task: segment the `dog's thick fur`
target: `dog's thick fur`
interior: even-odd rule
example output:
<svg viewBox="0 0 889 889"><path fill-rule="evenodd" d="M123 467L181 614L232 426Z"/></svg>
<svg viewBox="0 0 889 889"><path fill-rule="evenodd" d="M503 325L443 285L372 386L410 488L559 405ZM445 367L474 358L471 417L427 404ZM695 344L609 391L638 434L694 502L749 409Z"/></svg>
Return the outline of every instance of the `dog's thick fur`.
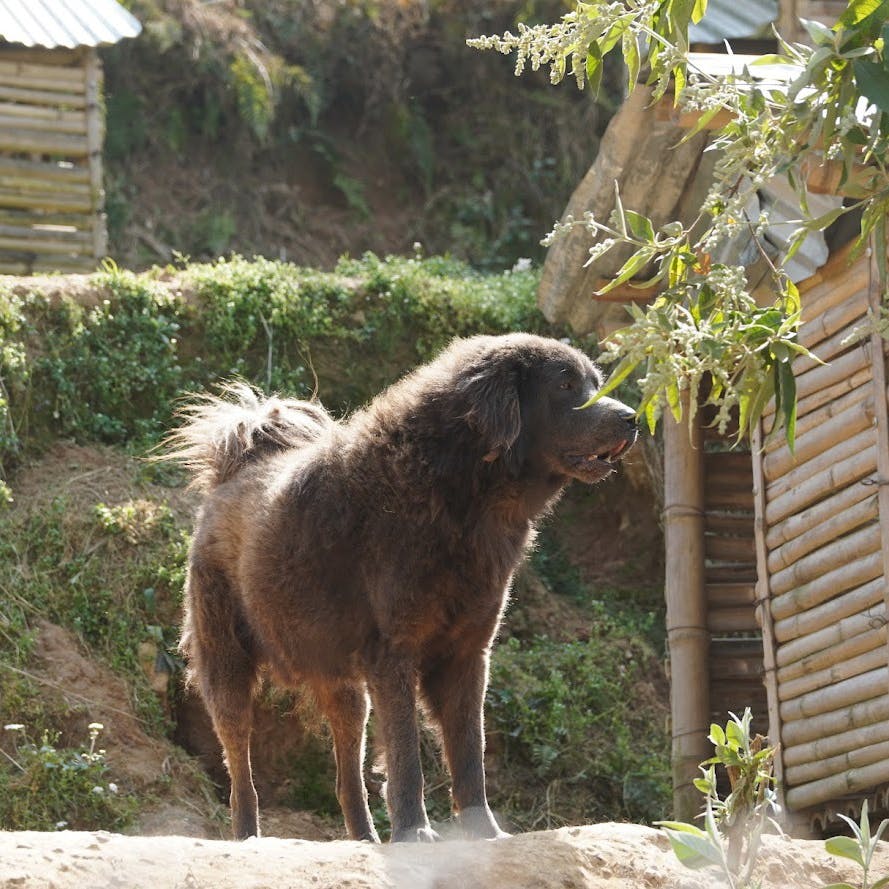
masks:
<svg viewBox="0 0 889 889"><path fill-rule="evenodd" d="M585 355L555 340L518 334L457 340L434 361L401 380L348 420L336 423L321 407L301 401L258 398L248 387L232 387L223 399L207 398L192 406L173 440L172 456L188 463L206 494L190 553L182 649L224 749L230 776L234 836L258 835L258 808L249 757L252 700L261 668L285 686L309 685L331 725L337 768L337 793L351 838L376 840L363 778L365 726L372 701L388 776L387 799L394 840L435 839L424 808L416 710L420 701L439 730L452 781L453 804L465 832L484 838L502 835L487 805L483 767L483 707L489 651L503 610L513 572L534 535L534 524L572 477L590 483L605 477L637 436L632 410L610 398L578 411L602 382Z"/></svg>

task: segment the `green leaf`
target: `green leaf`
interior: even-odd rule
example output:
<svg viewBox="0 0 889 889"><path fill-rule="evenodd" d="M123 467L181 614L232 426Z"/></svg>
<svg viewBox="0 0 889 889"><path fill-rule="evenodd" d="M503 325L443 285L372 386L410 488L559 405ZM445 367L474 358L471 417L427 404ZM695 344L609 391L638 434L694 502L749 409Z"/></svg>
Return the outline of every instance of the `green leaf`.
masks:
<svg viewBox="0 0 889 889"><path fill-rule="evenodd" d="M852 63L853 70L860 92L883 112L889 112L889 79L879 64L861 59L855 59Z"/></svg>
<svg viewBox="0 0 889 889"><path fill-rule="evenodd" d="M696 24L700 22L706 11L708 0L695 0L695 1L691 16L691 21Z"/></svg>
<svg viewBox="0 0 889 889"><path fill-rule="evenodd" d="M657 407L655 401L651 400L645 407L645 416L649 432L653 436L655 435L657 423Z"/></svg>
<svg viewBox="0 0 889 889"><path fill-rule="evenodd" d="M889 887L889 876L887 876L882 878L871 884L871 889L886 889L886 887Z"/></svg>
<svg viewBox="0 0 889 889"><path fill-rule="evenodd" d="M825 841L825 849L828 853L851 860L864 867L864 862L858 842L850 837L844 836L836 836Z"/></svg>
<svg viewBox="0 0 889 889"><path fill-rule="evenodd" d="M604 294L618 286L625 283L645 267L650 261L652 257L652 251L646 248L640 248L637 252L630 256L618 272L617 276L597 292L598 296Z"/></svg>
<svg viewBox="0 0 889 889"><path fill-rule="evenodd" d="M835 31L841 27L847 29L854 27L855 25L884 5L884 0L850 0L845 11L841 16L834 27Z"/></svg>
<svg viewBox="0 0 889 889"><path fill-rule="evenodd" d="M586 59L586 78L592 92L597 95L600 87L603 73L603 59L601 51L597 43L592 41L589 46Z"/></svg>
<svg viewBox="0 0 889 889"><path fill-rule="evenodd" d="M654 241L655 237L654 229L651 220L647 217L634 211L626 210L625 215L630 231L637 239L645 241Z"/></svg>
<svg viewBox="0 0 889 889"><path fill-rule="evenodd" d="M628 69L628 91L632 92L636 85L641 67L639 50L636 35L630 30L626 30L622 36L622 49L623 57Z"/></svg>
<svg viewBox="0 0 889 889"><path fill-rule="evenodd" d="M586 402L577 409L582 410L594 404L601 398L617 388L618 385L625 380L638 364L638 360L634 359L629 356L625 356L610 374L608 379L598 391Z"/></svg>
<svg viewBox="0 0 889 889"><path fill-rule="evenodd" d="M815 20L811 20L800 18L799 20L809 34L816 46L833 46L834 42L834 35L830 28L823 24Z"/></svg>
<svg viewBox="0 0 889 889"><path fill-rule="evenodd" d="M780 365L779 370L782 392L782 401L784 413L785 435L789 450L793 455L795 444L795 438L797 415L796 382L791 365L787 362Z"/></svg>
<svg viewBox="0 0 889 889"><path fill-rule="evenodd" d="M726 735L720 724L712 723L710 727L710 732L708 738L715 746L724 746L726 742Z"/></svg>

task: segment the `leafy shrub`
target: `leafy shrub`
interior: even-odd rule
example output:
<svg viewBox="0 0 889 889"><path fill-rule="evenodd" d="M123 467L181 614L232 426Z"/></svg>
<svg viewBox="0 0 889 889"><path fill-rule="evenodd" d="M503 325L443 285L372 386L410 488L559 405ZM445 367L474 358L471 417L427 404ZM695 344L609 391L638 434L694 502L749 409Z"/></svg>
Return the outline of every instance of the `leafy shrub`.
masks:
<svg viewBox="0 0 889 889"><path fill-rule="evenodd" d="M13 750L0 758L0 828L7 830L56 830L66 828L81 830L118 830L126 826L135 814L135 801L109 780L105 750L96 746L102 724L92 723L89 727L89 743L75 748L56 748L58 738L44 732L40 743L29 740L23 724L7 724L5 732L14 736Z"/></svg>
<svg viewBox="0 0 889 889"><path fill-rule="evenodd" d="M541 636L529 644L512 639L494 650L487 704L489 724L506 767L530 769L537 785L559 785L582 809L577 814L586 820L602 817L651 820L663 814L669 807L668 757L663 726L649 724L650 711L637 699L648 679L653 653L641 639L625 633L607 618L597 622L595 634L589 640L560 643ZM531 814L540 807L540 801L525 800L509 808Z"/></svg>

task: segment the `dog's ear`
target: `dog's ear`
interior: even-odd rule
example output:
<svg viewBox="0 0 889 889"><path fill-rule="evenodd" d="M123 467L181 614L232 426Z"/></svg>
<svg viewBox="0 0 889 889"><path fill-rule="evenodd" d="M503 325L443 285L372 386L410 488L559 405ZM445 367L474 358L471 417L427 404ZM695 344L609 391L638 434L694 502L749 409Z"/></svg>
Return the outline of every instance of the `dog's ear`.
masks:
<svg viewBox="0 0 889 889"><path fill-rule="evenodd" d="M521 435L521 415L518 384L519 372L515 364L489 359L485 363L466 368L456 384L465 406L463 417L470 427L480 435L485 447L485 461L492 462L510 453Z"/></svg>

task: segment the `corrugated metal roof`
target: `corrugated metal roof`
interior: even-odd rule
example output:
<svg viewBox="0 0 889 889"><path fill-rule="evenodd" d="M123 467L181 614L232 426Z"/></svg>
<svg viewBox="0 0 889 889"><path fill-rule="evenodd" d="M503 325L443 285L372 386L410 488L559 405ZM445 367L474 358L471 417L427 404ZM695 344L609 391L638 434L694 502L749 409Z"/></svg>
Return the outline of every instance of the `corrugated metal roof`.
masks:
<svg viewBox="0 0 889 889"><path fill-rule="evenodd" d="M115 0L0 0L0 39L11 43L52 48L62 47L71 48L115 43L124 37L136 37L142 29L139 21Z"/></svg>
<svg viewBox="0 0 889 889"><path fill-rule="evenodd" d="M735 38L754 38L771 36L770 24L778 18L778 1L774 0L709 0L706 12L701 22L690 27L689 38L692 43L716 44Z"/></svg>

